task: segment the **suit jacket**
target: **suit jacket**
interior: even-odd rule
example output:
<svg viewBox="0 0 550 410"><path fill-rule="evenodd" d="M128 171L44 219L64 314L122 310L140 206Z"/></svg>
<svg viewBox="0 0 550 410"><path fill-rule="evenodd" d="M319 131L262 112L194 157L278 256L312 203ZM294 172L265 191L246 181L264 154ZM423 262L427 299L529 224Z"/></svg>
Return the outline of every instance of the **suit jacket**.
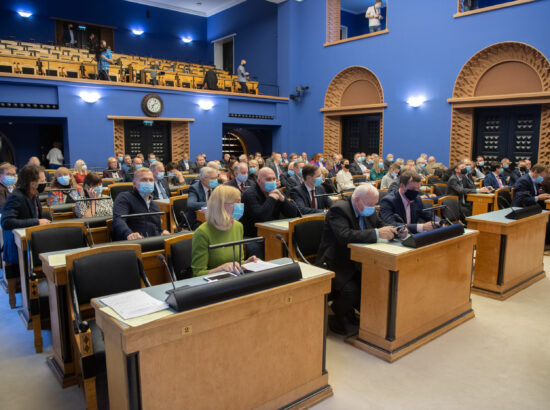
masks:
<svg viewBox="0 0 550 410"><path fill-rule="evenodd" d="M501 175L501 179L505 182L505 185L513 186L518 179L517 175L510 168L506 169L503 168L503 171Z"/></svg>
<svg viewBox="0 0 550 410"><path fill-rule="evenodd" d="M491 186L492 187L496 190L500 188L499 183L496 177L492 171L485 176L483 183L484 186L487 187ZM504 187L507 184L500 177L498 177Z"/></svg>
<svg viewBox="0 0 550 410"><path fill-rule="evenodd" d="M280 179L284 172L283 166L280 163L279 166L279 170L278 172L277 167L273 160L269 159L266 162L266 166L270 168L274 171L275 174L277 179Z"/></svg>
<svg viewBox="0 0 550 410"><path fill-rule="evenodd" d="M249 177L244 183L245 189L245 191L241 193L241 197L247 189L251 189L245 187L253 187L251 186L255 185L255 181L253 180ZM225 185L232 186L240 190L240 186L237 180L236 179L232 179L224 184Z"/></svg>
<svg viewBox="0 0 550 410"><path fill-rule="evenodd" d="M363 172L358 162L353 162L350 164L350 168L349 170L352 175L363 175Z"/></svg>
<svg viewBox="0 0 550 410"><path fill-rule="evenodd" d="M339 290L357 273L361 272L361 264L350 260L350 250L347 244L354 243L375 243L377 240L377 235L375 229L383 226L383 223L376 213L368 217L363 217L365 229L360 230L359 220L356 216L349 198L346 198L337 202L331 207L326 215L321 241L317 254L316 265L326 264L327 267L335 272L334 289Z"/></svg>
<svg viewBox="0 0 550 410"><path fill-rule="evenodd" d="M460 202L464 203L466 199L466 195L469 193L475 193L478 191L468 178L464 177L460 181L456 174L453 174L449 179L447 183L447 195L454 195L459 197Z"/></svg>
<svg viewBox="0 0 550 410"><path fill-rule="evenodd" d="M103 178L116 178L114 179L120 178L124 178L124 173L122 170L118 169L105 169L103 172Z"/></svg>
<svg viewBox="0 0 550 410"><path fill-rule="evenodd" d="M282 186L286 187L287 191L301 184L302 180L298 174L290 175L287 171L281 175L280 182L281 180L281 186Z"/></svg>
<svg viewBox="0 0 550 410"><path fill-rule="evenodd" d="M200 180L198 180L189 187L187 205L187 218L193 230L197 224L195 211L207 206L207 200L205 191Z"/></svg>
<svg viewBox="0 0 550 410"><path fill-rule="evenodd" d="M178 163L178 170L183 172L186 171L190 171L191 169L191 165L188 161L187 164L184 160L180 160Z"/></svg>
<svg viewBox="0 0 550 410"><path fill-rule="evenodd" d="M380 202L380 206L379 215L385 224L397 226L402 225L406 220L406 212L399 191L386 195ZM422 200L418 197L410 203L410 215L411 219L410 224L407 224L407 228L412 234L417 233L417 225L432 220L439 221L438 217L434 217L433 212L423 212L424 206ZM397 214L401 219L397 218Z"/></svg>
<svg viewBox="0 0 550 410"><path fill-rule="evenodd" d="M289 200L282 202L275 199L267 195L263 192L257 183L251 188L247 189L242 196L242 201L245 207L244 214L241 220L244 227L244 235L248 237L253 237L257 236L257 229L254 223L261 222L265 222L280 219L281 215L286 218L293 218L298 216L298 210L295 204Z"/></svg>
<svg viewBox="0 0 550 410"><path fill-rule="evenodd" d="M4 205L7 199L10 194L9 190L7 186L1 183L0 184L0 210Z"/></svg>
<svg viewBox="0 0 550 410"><path fill-rule="evenodd" d="M171 194L171 193L168 180L165 178L155 182L153 194L153 198L156 199L160 199L160 194L157 188L157 182L161 184L164 189L168 199L170 198Z"/></svg>
<svg viewBox="0 0 550 410"><path fill-rule="evenodd" d="M201 171L199 170L206 166L207 165L200 165L195 162L193 162L190 167L191 172L197 174Z"/></svg>
<svg viewBox="0 0 550 410"><path fill-rule="evenodd" d="M127 218L121 218L120 215L125 215L154 212L159 212L160 210L157 204L151 199L148 209L145 200L135 188L131 191L120 193L115 199L113 207L113 229L116 240L126 240L128 235L135 232L139 233L144 237L148 237L161 235L162 231L160 215L156 215Z"/></svg>
<svg viewBox="0 0 550 410"><path fill-rule="evenodd" d="M538 195L539 186L537 185L536 190L533 184L533 180L528 172L518 180L514 186L514 196L512 204L513 206L524 207L535 205L537 202L534 197Z"/></svg>
<svg viewBox="0 0 550 410"><path fill-rule="evenodd" d="M295 201L299 208L302 214L318 213L324 209L329 209L333 204L329 197L322 197L316 198L316 208L312 207L312 199L304 182L302 184L293 188L290 193L290 197ZM315 194L326 194L324 187L320 186L315 187Z"/></svg>

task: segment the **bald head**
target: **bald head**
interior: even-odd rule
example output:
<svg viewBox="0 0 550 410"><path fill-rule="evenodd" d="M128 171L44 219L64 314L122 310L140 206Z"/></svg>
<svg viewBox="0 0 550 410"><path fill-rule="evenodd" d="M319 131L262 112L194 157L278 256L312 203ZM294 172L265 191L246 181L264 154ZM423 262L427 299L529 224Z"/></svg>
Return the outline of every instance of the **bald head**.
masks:
<svg viewBox="0 0 550 410"><path fill-rule="evenodd" d="M374 186L370 184L362 184L357 187L352 195L352 202L355 209L359 212L366 206L371 207L375 206L378 202L379 196L378 190Z"/></svg>

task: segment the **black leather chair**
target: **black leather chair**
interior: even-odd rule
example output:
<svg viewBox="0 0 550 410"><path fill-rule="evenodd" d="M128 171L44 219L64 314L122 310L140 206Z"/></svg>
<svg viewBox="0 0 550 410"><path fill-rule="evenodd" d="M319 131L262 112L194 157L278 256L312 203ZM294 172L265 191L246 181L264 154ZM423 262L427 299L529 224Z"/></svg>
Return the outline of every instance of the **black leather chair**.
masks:
<svg viewBox="0 0 550 410"><path fill-rule="evenodd" d="M189 196L185 195L180 198L174 199L171 209L172 209L172 216L176 226L176 233L184 229L192 230L192 227L190 226L186 216L187 210L187 200Z"/></svg>
<svg viewBox="0 0 550 410"><path fill-rule="evenodd" d="M70 223L58 223L47 225L40 225L31 227L26 229L28 268L28 299L29 310L28 314L33 326L35 350L38 353L42 352L42 338L41 331L44 324L45 328L49 327L49 295L47 282L44 278L42 271L42 265L39 255L42 253L66 250L89 246L88 245L84 223L80 222L74 222Z"/></svg>
<svg viewBox="0 0 550 410"><path fill-rule="evenodd" d="M93 317L93 310L89 306L91 299L122 292L140 289L144 284L147 288L150 284L141 262L141 251L139 245L125 244L91 249L76 253L67 256L66 266L68 271L73 321L73 334L82 376L87 405L87 409L108 408L108 397L104 340L102 331L97 325Z"/></svg>
<svg viewBox="0 0 550 410"><path fill-rule="evenodd" d="M441 219L447 219L453 223L459 222L460 221L464 223L463 219L462 221L460 204L457 196L444 196L439 199L438 205L445 205L446 208L441 209Z"/></svg>
<svg viewBox="0 0 550 410"><path fill-rule="evenodd" d="M445 184L439 184L439 183L433 185L433 193L437 196L445 196L447 193L447 185Z"/></svg>
<svg viewBox="0 0 550 410"><path fill-rule="evenodd" d="M511 207L512 202L512 198L511 189L509 188L501 188L495 191L495 195L496 199L494 203L495 205L495 211L497 210Z"/></svg>
<svg viewBox="0 0 550 410"><path fill-rule="evenodd" d="M132 191L133 189L133 184L131 183L116 183L108 186L108 196L109 194L114 202L115 199L120 193L125 192Z"/></svg>
<svg viewBox="0 0 550 410"><path fill-rule="evenodd" d="M193 274L191 266L192 256L192 241L193 233L182 235L164 240L165 252L170 271L169 273L173 280L181 280L191 278Z"/></svg>
<svg viewBox="0 0 550 410"><path fill-rule="evenodd" d="M303 262L310 264L312 263L310 261L315 259L321 240L325 218L325 215L310 215L289 222L289 247L291 252L295 253L294 257L302 259Z"/></svg>
<svg viewBox="0 0 550 410"><path fill-rule="evenodd" d="M353 183L355 184L362 183L367 181L367 177L364 175L355 175L351 178L353 178Z"/></svg>

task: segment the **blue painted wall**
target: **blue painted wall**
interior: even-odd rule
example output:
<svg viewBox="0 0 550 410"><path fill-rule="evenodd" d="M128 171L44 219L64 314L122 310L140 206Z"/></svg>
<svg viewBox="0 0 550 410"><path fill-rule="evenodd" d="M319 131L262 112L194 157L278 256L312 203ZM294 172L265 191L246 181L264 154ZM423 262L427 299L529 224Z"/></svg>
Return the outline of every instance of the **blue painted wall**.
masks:
<svg viewBox="0 0 550 410"><path fill-rule="evenodd" d="M95 0L91 2L83 2L64 0L3 0L0 5L0 38L15 37L22 40L33 38L38 42L54 41L55 37L55 23L52 17L82 21L90 23L118 27L114 32L114 49L119 52L206 63L213 62L212 46L206 40L206 18L138 4L120 0ZM28 19L21 18L16 12L21 9L31 11L34 15ZM145 32L140 38L131 33L131 28L142 28ZM195 40L187 45L181 41L181 36L190 36ZM146 10L150 10L150 19L146 18Z"/></svg>
<svg viewBox="0 0 550 410"><path fill-rule="evenodd" d="M290 102L290 132L292 136L287 151L318 152L322 150L323 116L319 110L323 107L326 90L333 77L348 66L358 65L366 67L380 79L388 106L384 113L384 153L392 152L399 156L415 159L421 151L433 154L446 163L449 158L451 106L446 100L451 97L455 80L463 65L477 52L490 45L505 41L526 42L550 58L550 26L547 21L550 14L550 1L541 1L455 19L456 2L430 2L428 19L425 9L414 2L396 2L389 4L388 34L363 39L329 47L323 47L326 37L326 9L314 1L282 3L279 15L279 30L292 32L293 48L288 59L292 72L289 88L301 84L310 86L310 92L298 103ZM409 97L423 93L429 100L419 109L410 108L405 102Z"/></svg>

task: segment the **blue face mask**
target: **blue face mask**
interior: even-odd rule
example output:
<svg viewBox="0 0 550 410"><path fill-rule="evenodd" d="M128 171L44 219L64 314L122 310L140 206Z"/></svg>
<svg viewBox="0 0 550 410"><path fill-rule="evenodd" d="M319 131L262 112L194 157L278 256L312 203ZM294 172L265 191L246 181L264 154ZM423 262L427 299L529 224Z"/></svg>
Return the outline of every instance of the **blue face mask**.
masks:
<svg viewBox="0 0 550 410"><path fill-rule="evenodd" d="M16 181L16 177L15 176L11 176L7 175L4 178L4 184L9 186L14 185Z"/></svg>
<svg viewBox="0 0 550 410"><path fill-rule="evenodd" d="M144 166L141 164L136 164L135 167L136 170L141 168Z"/></svg>
<svg viewBox="0 0 550 410"><path fill-rule="evenodd" d="M71 178L67 175L63 176L61 176L57 178L58 183L64 186L69 185L70 179Z"/></svg>
<svg viewBox="0 0 550 410"><path fill-rule="evenodd" d="M186 159L185 158L184 163L188 163L189 161L190 160Z"/></svg>
<svg viewBox="0 0 550 410"><path fill-rule="evenodd" d="M122 157L118 157L118 161L121 162L123 162L124 158Z"/></svg>
<svg viewBox="0 0 550 410"><path fill-rule="evenodd" d="M499 173L501 176L503 174L504 170L503 168L500 168Z"/></svg>
<svg viewBox="0 0 550 410"><path fill-rule="evenodd" d="M157 160L154 158L153 158L149 160L149 163L153 163Z"/></svg>
<svg viewBox="0 0 550 410"><path fill-rule="evenodd" d="M509 165L507 164L505 165L503 165L504 170L505 169L508 169Z"/></svg>
<svg viewBox="0 0 550 410"><path fill-rule="evenodd" d="M392 162L393 164L394 160L393 158L389 158L388 160L391 164Z"/></svg>
<svg viewBox="0 0 550 410"><path fill-rule="evenodd" d="M212 189L216 188L218 185L218 180L216 179L211 179L209 182L209 187Z"/></svg>
<svg viewBox="0 0 550 410"><path fill-rule="evenodd" d="M471 165L470 167L469 165L465 167L468 172L471 172Z"/></svg>
<svg viewBox="0 0 550 410"><path fill-rule="evenodd" d="M301 177L302 173L302 169L299 170L299 174Z"/></svg>
<svg viewBox="0 0 550 410"><path fill-rule="evenodd" d="M543 177L541 176L539 176L534 179L535 183L538 183L539 184L543 182Z"/></svg>
<svg viewBox="0 0 550 410"><path fill-rule="evenodd" d="M420 164L420 168L423 168L421 169L425 168L426 164L425 163L421 163L423 164Z"/></svg>
<svg viewBox="0 0 550 410"><path fill-rule="evenodd" d="M99 197L101 196L103 191L103 187L101 186L97 186L93 188L95 192L95 194Z"/></svg>
<svg viewBox="0 0 550 410"><path fill-rule="evenodd" d="M264 189L266 192L270 192L276 189L277 188L276 181L266 181L264 185Z"/></svg>
<svg viewBox="0 0 550 410"><path fill-rule="evenodd" d="M238 220L243 216L244 212L244 204L242 203L234 203L233 206L233 211L232 215L231 215L234 220Z"/></svg>
<svg viewBox="0 0 550 410"><path fill-rule="evenodd" d="M324 158L322 156L319 160L319 162L324 162Z"/></svg>
<svg viewBox="0 0 550 410"><path fill-rule="evenodd" d="M384 163L383 162L379 162L379 168L383 168L384 167Z"/></svg>
<svg viewBox="0 0 550 410"><path fill-rule="evenodd" d="M151 194L154 190L154 183L150 182L141 182L139 185L139 190L140 194L145 195L147 195Z"/></svg>
<svg viewBox="0 0 550 410"><path fill-rule="evenodd" d="M236 178L239 182L243 183L248 179L248 175L246 174L238 174L237 173Z"/></svg>
<svg viewBox="0 0 550 410"><path fill-rule="evenodd" d="M371 207L365 206L361 212L360 213L361 216L368 217L372 215L375 211L375 207Z"/></svg>
<svg viewBox="0 0 550 410"><path fill-rule="evenodd" d="M372 160L368 160L367 163L370 164L374 164L374 160L370 159ZM363 158L365 158L364 156Z"/></svg>
<svg viewBox="0 0 550 410"><path fill-rule="evenodd" d="M478 165L482 167L482 165L483 167L485 163L483 162L485 161L480 161L479 163L478 161Z"/></svg>
<svg viewBox="0 0 550 410"><path fill-rule="evenodd" d="M288 174L291 176L294 176L295 175L295 171L291 170L288 170Z"/></svg>
<svg viewBox="0 0 550 410"><path fill-rule="evenodd" d="M257 172L257 168L252 167L250 168L249 169L249 173L251 174L255 174Z"/></svg>
<svg viewBox="0 0 550 410"><path fill-rule="evenodd" d="M223 169L222 168L221 164L219 164L218 167L219 170Z"/></svg>
<svg viewBox="0 0 550 410"><path fill-rule="evenodd" d="M392 172L394 173L391 173L392 178L397 178L398 174L399 173Z"/></svg>
<svg viewBox="0 0 550 410"><path fill-rule="evenodd" d="M322 177L318 177L316 178L315 179L314 186L317 187L321 185L322 183Z"/></svg>
<svg viewBox="0 0 550 410"><path fill-rule="evenodd" d="M166 175L169 177L175 177L175 174L170 172Z"/></svg>
<svg viewBox="0 0 550 410"><path fill-rule="evenodd" d="M157 179L160 180L164 178L165 174L164 172L158 172L157 175Z"/></svg>

